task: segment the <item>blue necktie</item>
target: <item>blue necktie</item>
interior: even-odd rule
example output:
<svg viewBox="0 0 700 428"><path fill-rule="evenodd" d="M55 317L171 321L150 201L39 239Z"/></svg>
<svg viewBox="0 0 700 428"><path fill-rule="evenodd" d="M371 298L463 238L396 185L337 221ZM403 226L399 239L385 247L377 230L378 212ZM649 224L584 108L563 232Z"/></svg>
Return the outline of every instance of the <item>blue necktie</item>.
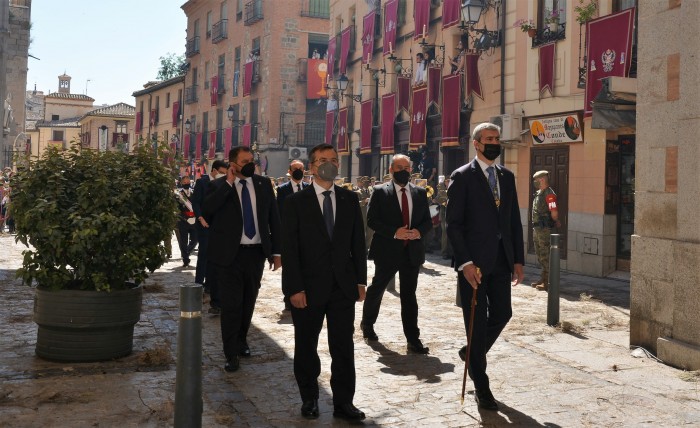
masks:
<svg viewBox="0 0 700 428"><path fill-rule="evenodd" d="M494 197L494 199L499 200L497 183L496 179L493 166L489 166L486 170L488 174L488 181Z"/></svg>
<svg viewBox="0 0 700 428"><path fill-rule="evenodd" d="M329 190L321 193L324 195L323 208L323 215L328 233L328 234L331 239L333 235L334 221L333 211L331 197L330 199L331 191Z"/></svg>
<svg viewBox="0 0 700 428"><path fill-rule="evenodd" d="M241 195L243 216L244 230L245 235L251 240L256 234L252 205L249 191L246 185L248 181L244 180L239 180L242 186L242 190Z"/></svg>

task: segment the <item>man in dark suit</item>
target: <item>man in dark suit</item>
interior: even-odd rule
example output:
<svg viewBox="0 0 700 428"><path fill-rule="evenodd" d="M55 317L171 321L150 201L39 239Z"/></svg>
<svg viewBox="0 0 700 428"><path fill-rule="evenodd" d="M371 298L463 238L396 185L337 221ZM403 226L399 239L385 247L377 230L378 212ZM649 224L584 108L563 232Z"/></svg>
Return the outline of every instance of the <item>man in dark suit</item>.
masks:
<svg viewBox="0 0 700 428"><path fill-rule="evenodd" d="M202 215L209 221L209 260L216 272L221 312L221 331L226 361L225 370L231 372L239 369L239 356L250 357L250 349L247 343L247 334L250 326L266 259L274 270L281 268L281 227L272 185L269 179L253 173L255 166L251 150L246 147L236 147L229 152L230 165L225 180L217 180L211 184L213 188L205 198Z"/></svg>
<svg viewBox="0 0 700 428"><path fill-rule="evenodd" d="M191 200L192 194L190 176L186 175L180 178L179 188L175 190L175 195L179 210L179 215L177 225L177 237L183 264L184 268L190 265L190 255L196 246L198 242L195 225L195 217Z"/></svg>
<svg viewBox="0 0 700 428"><path fill-rule="evenodd" d="M224 161L218 159L213 162L210 174L203 176L196 181L191 199L194 214L197 221L195 225L199 244L199 251L197 256L197 260L195 278L195 283L203 286L206 292L210 293L211 299L209 312L216 314L220 313L214 269L207 269L208 253L208 244L209 224L203 215L202 210L202 205L210 184L217 178L225 176L229 165Z"/></svg>
<svg viewBox="0 0 700 428"><path fill-rule="evenodd" d="M287 197L302 190L310 184L303 181L304 175L304 163L300 160L292 160L290 163L288 173L291 179L286 183L279 185L276 190L278 209L280 214L280 218L283 219L283 214L284 202ZM284 297L285 311L291 311L291 305L286 297L285 299Z"/></svg>
<svg viewBox="0 0 700 428"><path fill-rule="evenodd" d="M362 420L366 416L353 405L356 378L355 374L353 333L354 329L355 302L364 300L366 279L366 253L363 222L357 195L351 191L333 184L338 171L338 155L332 145L323 144L312 148L310 156L310 168L315 180L312 185L286 198L283 221L283 252L284 268L282 274L283 291L292 304L292 316L295 332L294 371L302 400L301 415L310 419L319 417L318 407L320 364L317 349L318 340L325 317L327 323L329 348L331 357L331 389L333 394L334 416L349 420Z"/></svg>
<svg viewBox="0 0 700 428"><path fill-rule="evenodd" d="M390 168L393 179L388 183L376 186L370 199L367 217L368 226L375 231L368 256L375 261L375 275L368 289L363 308L361 327L365 338L371 341L379 340L373 328L379 313L382 297L389 282L399 272L400 286L401 314L404 334L407 340L407 351L426 355L429 350L419 341L420 332L417 321L418 309L416 294L419 270L425 259L425 245L423 237L432 229L432 222L429 211L426 190L409 183L411 169L410 160L407 156L399 154L393 157Z"/></svg>
<svg viewBox="0 0 700 428"><path fill-rule="evenodd" d="M458 275L458 282L465 325L468 331L471 297L475 289L477 299L470 356L469 374L475 386L475 398L479 407L490 410L497 410L498 405L489 388L489 379L486 373L486 355L512 316L510 287L522 282L524 257L523 233L513 172L494 162L501 152L499 127L491 123L484 123L477 126L474 130L472 143L476 151L476 159L453 172L448 190L447 219L447 234L453 248L453 259ZM461 359L465 360L466 350L465 346L459 353Z"/></svg>

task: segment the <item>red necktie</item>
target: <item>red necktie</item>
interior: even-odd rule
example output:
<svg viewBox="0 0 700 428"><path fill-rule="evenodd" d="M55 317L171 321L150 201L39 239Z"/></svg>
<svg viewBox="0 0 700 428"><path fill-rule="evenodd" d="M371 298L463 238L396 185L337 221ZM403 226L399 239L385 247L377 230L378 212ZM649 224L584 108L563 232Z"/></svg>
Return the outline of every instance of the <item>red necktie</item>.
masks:
<svg viewBox="0 0 700 428"><path fill-rule="evenodd" d="M401 204L403 223L406 226L410 227L410 220L409 213L408 200L405 187L401 189L402 195L402 200ZM404 240L404 246L408 245L408 240Z"/></svg>

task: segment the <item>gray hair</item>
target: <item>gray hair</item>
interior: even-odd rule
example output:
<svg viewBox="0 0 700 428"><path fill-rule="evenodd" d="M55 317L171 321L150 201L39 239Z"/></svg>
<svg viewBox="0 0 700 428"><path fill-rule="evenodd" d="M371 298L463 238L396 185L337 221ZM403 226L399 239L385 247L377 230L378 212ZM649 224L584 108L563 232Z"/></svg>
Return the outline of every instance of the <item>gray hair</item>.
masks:
<svg viewBox="0 0 700 428"><path fill-rule="evenodd" d="M474 128L473 135L472 139L475 140L480 141L481 136L481 132L484 130L493 130L498 131L500 137L501 129L498 125L489 122L485 122L478 125Z"/></svg>
<svg viewBox="0 0 700 428"><path fill-rule="evenodd" d="M409 157L405 155L401 154L395 154L392 158L391 160L390 167L394 168L393 167L396 159L406 159L409 163L410 166L411 162L411 161Z"/></svg>

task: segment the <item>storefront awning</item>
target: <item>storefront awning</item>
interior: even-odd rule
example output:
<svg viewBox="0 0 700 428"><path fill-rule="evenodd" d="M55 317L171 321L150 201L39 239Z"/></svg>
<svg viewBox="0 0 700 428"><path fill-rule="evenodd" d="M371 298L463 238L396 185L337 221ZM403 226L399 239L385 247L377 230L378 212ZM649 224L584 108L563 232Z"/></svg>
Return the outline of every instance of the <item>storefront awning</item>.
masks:
<svg viewBox="0 0 700 428"><path fill-rule="evenodd" d="M592 103L593 110L591 127L595 129L615 129L625 127L636 128L636 78L608 77L601 80L603 85L600 91Z"/></svg>

